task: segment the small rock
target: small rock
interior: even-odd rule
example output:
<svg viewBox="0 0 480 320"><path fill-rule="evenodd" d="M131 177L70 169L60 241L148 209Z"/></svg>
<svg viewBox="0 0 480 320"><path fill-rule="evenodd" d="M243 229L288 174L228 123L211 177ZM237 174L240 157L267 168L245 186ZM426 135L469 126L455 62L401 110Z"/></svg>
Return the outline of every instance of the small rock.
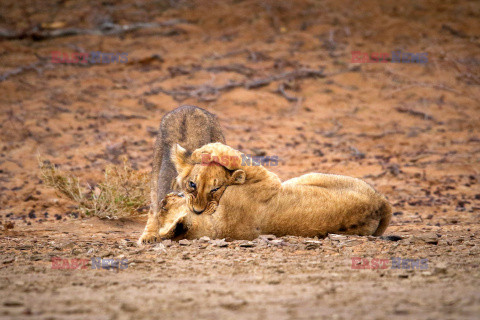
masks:
<svg viewBox="0 0 480 320"><path fill-rule="evenodd" d="M276 240L269 241L269 244L277 246L281 246L284 245L284 241L281 239L274 239Z"/></svg>
<svg viewBox="0 0 480 320"><path fill-rule="evenodd" d="M380 239L384 240L393 241L397 241L402 240L402 237L394 235L389 235L391 236L380 236Z"/></svg>
<svg viewBox="0 0 480 320"><path fill-rule="evenodd" d="M158 133L158 128L150 126L147 126L146 129L147 132L150 136L155 137Z"/></svg>
<svg viewBox="0 0 480 320"><path fill-rule="evenodd" d="M126 153L126 142L124 141L122 142L120 142L112 144L106 146L106 150L108 154L110 154L114 156L118 156L122 154Z"/></svg>
<svg viewBox="0 0 480 320"><path fill-rule="evenodd" d="M3 227L5 231L6 230L13 229L15 225L15 223L11 221L7 221L4 225Z"/></svg>
<svg viewBox="0 0 480 320"><path fill-rule="evenodd" d="M23 306L23 302L19 301L12 300L8 300L4 302L3 305L7 307L14 307Z"/></svg>
<svg viewBox="0 0 480 320"><path fill-rule="evenodd" d="M30 219L34 219L36 218L35 211L33 210L31 210L28 215L28 216Z"/></svg>
<svg viewBox="0 0 480 320"><path fill-rule="evenodd" d="M267 154L265 150L260 149L256 148L252 148L249 150L251 150L254 156L265 156Z"/></svg>
<svg viewBox="0 0 480 320"><path fill-rule="evenodd" d="M112 251L106 251L102 253L101 252L100 257L104 258L114 256L114 255Z"/></svg>
<svg viewBox="0 0 480 320"><path fill-rule="evenodd" d="M434 273L435 275L442 274L446 274L447 272L447 265L444 263L440 263L436 265L434 269Z"/></svg>
<svg viewBox="0 0 480 320"><path fill-rule="evenodd" d="M122 239L121 241L120 239L120 244L127 247L133 247L135 246L135 242L130 240L131 239Z"/></svg>
<svg viewBox="0 0 480 320"><path fill-rule="evenodd" d="M308 250L313 250L317 248L321 247L322 243L321 241L315 240L309 240L305 241L306 244L305 249Z"/></svg>
<svg viewBox="0 0 480 320"><path fill-rule="evenodd" d="M346 236L337 234L329 234L328 236L331 240L340 241L344 241L348 238Z"/></svg>
<svg viewBox="0 0 480 320"><path fill-rule="evenodd" d="M138 307L133 304L129 303L122 303L121 306L121 310L125 311L126 312L134 312L138 310Z"/></svg>
<svg viewBox="0 0 480 320"><path fill-rule="evenodd" d="M226 309L235 311L247 305L247 302L244 300L231 298L230 300L224 301L220 303L220 306Z"/></svg>
<svg viewBox="0 0 480 320"><path fill-rule="evenodd" d="M156 245L153 249L155 251L159 251L166 252L166 246L162 243L160 243Z"/></svg>
<svg viewBox="0 0 480 320"><path fill-rule="evenodd" d="M9 257L11 258L7 258L2 261L2 264L7 264L11 263L15 261L15 258L13 257Z"/></svg>
<svg viewBox="0 0 480 320"><path fill-rule="evenodd" d="M30 194L28 195L24 198L24 200L25 202L30 201L35 201L39 199L31 194Z"/></svg>
<svg viewBox="0 0 480 320"><path fill-rule="evenodd" d="M276 239L276 236L274 235L260 235L259 238L263 240L272 240Z"/></svg>
<svg viewBox="0 0 480 320"><path fill-rule="evenodd" d="M199 241L201 243L209 242L211 239L209 238L210 237L204 236L200 238Z"/></svg>
<svg viewBox="0 0 480 320"><path fill-rule="evenodd" d="M266 283L273 285L277 285L281 283L281 281L279 280L271 280Z"/></svg>
<svg viewBox="0 0 480 320"><path fill-rule="evenodd" d="M238 245L241 247L255 247L256 245L257 244L251 241L245 241L247 242L243 242Z"/></svg>
<svg viewBox="0 0 480 320"><path fill-rule="evenodd" d="M168 239L165 240L164 241L163 239L162 244L166 246L164 247L168 247L172 246L173 243L172 240Z"/></svg>
<svg viewBox="0 0 480 320"><path fill-rule="evenodd" d="M214 246L221 247L228 247L228 243L224 240L226 239L221 239L219 240L212 240L211 242Z"/></svg>
<svg viewBox="0 0 480 320"><path fill-rule="evenodd" d="M438 243L438 236L434 233L429 233L419 236L415 237L422 241L428 244L433 244L437 245Z"/></svg>
<svg viewBox="0 0 480 320"><path fill-rule="evenodd" d="M186 239L183 239L178 242L180 244L178 245L187 246L191 245L191 242L190 241Z"/></svg>

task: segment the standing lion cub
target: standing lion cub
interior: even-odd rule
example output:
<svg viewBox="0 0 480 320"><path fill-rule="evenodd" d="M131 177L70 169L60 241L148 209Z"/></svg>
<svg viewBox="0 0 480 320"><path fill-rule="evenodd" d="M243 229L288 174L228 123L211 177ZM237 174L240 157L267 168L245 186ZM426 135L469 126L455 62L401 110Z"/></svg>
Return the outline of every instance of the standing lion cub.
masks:
<svg viewBox="0 0 480 320"><path fill-rule="evenodd" d="M185 238L190 239L206 236L212 238L253 239L262 234L273 234L277 236L292 235L308 237L323 237L330 233L379 236L386 230L391 218L391 207L385 198L364 181L350 177L338 175L314 173L308 174L283 182L277 176L260 165L242 165L242 153L221 143L211 143L196 150L190 157L185 149L179 146L173 147L172 158L179 174L177 181L185 193L185 197L169 193L161 203L159 237L177 239Z"/></svg>
<svg viewBox="0 0 480 320"><path fill-rule="evenodd" d="M155 241L158 234L159 222L158 224L159 201L165 197L171 191L179 190L175 180L177 173L170 154L172 147L179 143L185 146L186 150L191 152L202 146L212 142L226 142L216 116L203 109L193 106L182 106L166 114L162 118L158 134L155 142L153 164L151 175L151 203L152 207L148 219L147 224L139 242L150 242Z"/></svg>

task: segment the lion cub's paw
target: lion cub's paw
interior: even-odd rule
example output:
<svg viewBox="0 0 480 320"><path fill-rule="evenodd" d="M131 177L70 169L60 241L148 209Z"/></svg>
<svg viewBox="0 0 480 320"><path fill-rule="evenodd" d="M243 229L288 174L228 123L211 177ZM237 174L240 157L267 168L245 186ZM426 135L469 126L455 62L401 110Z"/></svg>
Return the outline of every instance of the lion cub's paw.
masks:
<svg viewBox="0 0 480 320"><path fill-rule="evenodd" d="M138 243L139 245L144 244L153 243L158 241L159 240L159 236L158 233L150 232L144 232L140 238L139 237Z"/></svg>

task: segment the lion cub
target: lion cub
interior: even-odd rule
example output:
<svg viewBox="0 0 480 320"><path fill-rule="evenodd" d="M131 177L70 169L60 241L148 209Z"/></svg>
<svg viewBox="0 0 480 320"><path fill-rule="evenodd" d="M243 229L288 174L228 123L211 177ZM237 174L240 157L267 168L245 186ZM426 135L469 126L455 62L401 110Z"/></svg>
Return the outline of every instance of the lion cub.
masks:
<svg viewBox="0 0 480 320"><path fill-rule="evenodd" d="M158 219L159 205L159 201L164 198L167 193L179 189L175 179L177 175L175 167L171 160L171 154L172 147L179 143L185 147L187 154L206 144L213 142L225 142L221 128L215 115L203 109L193 106L182 106L164 115L161 121L154 148L153 165L151 175L151 208L145 229L139 240L140 243L155 241L158 235L159 225Z"/></svg>
<svg viewBox="0 0 480 320"><path fill-rule="evenodd" d="M249 166L242 163L242 153L221 143L212 143L195 150L190 157L187 151L179 146L174 147L172 157L178 172L177 182L185 192L185 198L173 195L166 198L162 210L162 222L160 232L161 238L194 238L205 236L216 238L253 239L262 234L273 234L277 236L292 235L308 237L323 237L330 233L379 236L386 230L391 218L391 207L387 200L364 181L350 177L330 174L312 173L282 182L277 175L258 165ZM222 159L216 163L205 163L205 159ZM172 200L176 205L171 205Z"/></svg>

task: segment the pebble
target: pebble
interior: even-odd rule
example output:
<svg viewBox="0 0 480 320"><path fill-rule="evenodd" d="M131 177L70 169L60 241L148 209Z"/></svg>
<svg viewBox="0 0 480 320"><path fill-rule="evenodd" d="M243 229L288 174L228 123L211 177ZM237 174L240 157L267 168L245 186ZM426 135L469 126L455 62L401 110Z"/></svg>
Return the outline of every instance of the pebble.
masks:
<svg viewBox="0 0 480 320"><path fill-rule="evenodd" d="M3 305L7 307L14 307L23 306L23 302L11 300L8 300L4 302Z"/></svg>
<svg viewBox="0 0 480 320"><path fill-rule="evenodd" d="M159 251L166 252L166 246L162 243L160 243L156 245L153 249L155 251Z"/></svg>
<svg viewBox="0 0 480 320"><path fill-rule="evenodd" d="M180 244L178 245L187 246L191 245L191 242L190 241L186 239L183 239L178 242Z"/></svg>
<svg viewBox="0 0 480 320"><path fill-rule="evenodd" d="M138 307L136 305L129 303L122 303L121 306L121 310L128 312L134 312L138 310Z"/></svg>
<svg viewBox="0 0 480 320"><path fill-rule="evenodd" d="M440 263L435 266L433 274L434 273L435 275L442 274L446 274L447 272L447 265L444 263Z"/></svg>
<svg viewBox="0 0 480 320"><path fill-rule="evenodd" d="M305 249L308 250L312 250L321 247L322 243L321 241L315 240L306 240L305 243L306 244Z"/></svg>
<svg viewBox="0 0 480 320"><path fill-rule="evenodd" d="M274 235L260 235L259 238L263 240L272 240L276 239L276 236Z"/></svg>
<svg viewBox="0 0 480 320"><path fill-rule="evenodd" d="M201 237L198 241L201 243L209 242L211 239L209 237L205 236Z"/></svg>
<svg viewBox="0 0 480 320"><path fill-rule="evenodd" d="M169 239L165 240L164 241L163 239L162 244L166 246L164 247L169 247L173 245L173 242Z"/></svg>
<svg viewBox="0 0 480 320"><path fill-rule="evenodd" d="M228 243L224 240L226 239L221 239L219 240L212 240L211 242L214 246L221 247L228 247Z"/></svg>
<svg viewBox="0 0 480 320"><path fill-rule="evenodd" d="M347 237L343 235L335 234L329 234L328 237L332 240L339 241L343 241L347 239Z"/></svg>
<svg viewBox="0 0 480 320"><path fill-rule="evenodd" d="M257 244L251 241L246 241L239 244L240 247L246 247L244 248L251 247L255 247L256 245Z"/></svg>
<svg viewBox="0 0 480 320"><path fill-rule="evenodd" d="M269 241L269 244L273 245L278 246L284 245L284 241L281 239L277 239Z"/></svg>

